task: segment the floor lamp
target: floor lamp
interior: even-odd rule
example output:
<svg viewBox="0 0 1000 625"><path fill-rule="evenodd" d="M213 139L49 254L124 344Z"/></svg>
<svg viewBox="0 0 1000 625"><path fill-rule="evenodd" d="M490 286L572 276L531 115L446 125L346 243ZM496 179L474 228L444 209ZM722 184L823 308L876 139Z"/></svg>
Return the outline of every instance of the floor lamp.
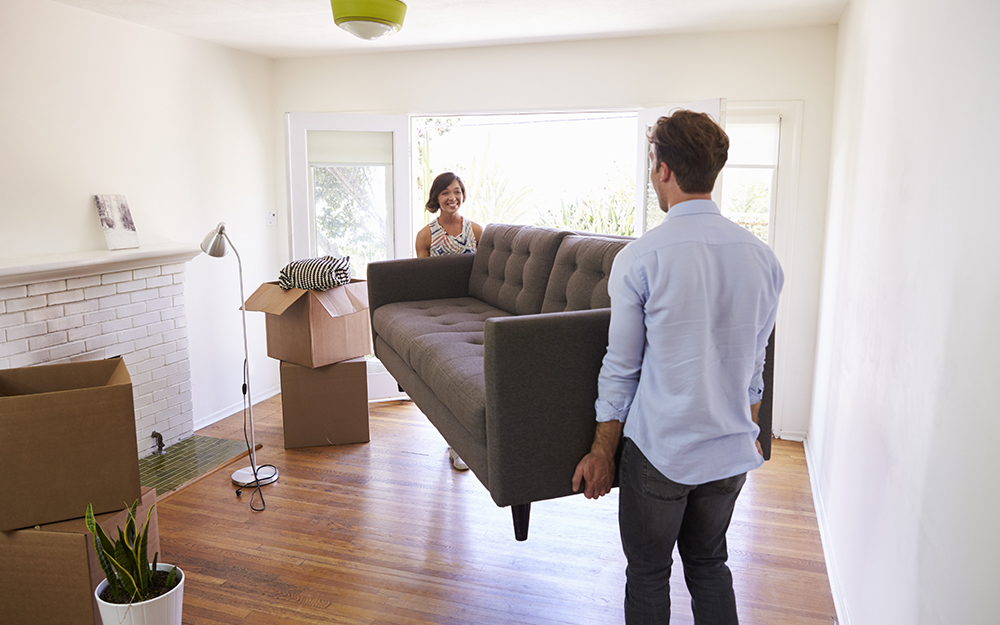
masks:
<svg viewBox="0 0 1000 625"><path fill-rule="evenodd" d="M243 392L246 397L248 409L250 426L249 455L251 466L235 471L232 476L232 481L239 486L254 486L270 484L278 480L278 469L272 465L267 465L260 467L256 464L252 402L250 392L249 365L245 309L243 305L245 301L243 281L242 263L238 252L226 232L225 224L220 222L217 227L212 230L206 235L201 244L202 251L212 257L220 258L226 255L230 246L237 258L239 271L241 311L242 316L243 340L245 357L243 370L244 376Z"/></svg>

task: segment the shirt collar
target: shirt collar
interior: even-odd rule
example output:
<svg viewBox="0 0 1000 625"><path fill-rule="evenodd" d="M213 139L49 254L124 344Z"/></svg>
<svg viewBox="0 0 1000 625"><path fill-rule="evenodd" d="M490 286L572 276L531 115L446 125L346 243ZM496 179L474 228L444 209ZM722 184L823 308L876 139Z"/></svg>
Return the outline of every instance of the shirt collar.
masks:
<svg viewBox="0 0 1000 625"><path fill-rule="evenodd" d="M702 214L712 214L721 215L721 211L713 200L695 199L697 200L690 200L676 204L666 213L665 220L687 215Z"/></svg>

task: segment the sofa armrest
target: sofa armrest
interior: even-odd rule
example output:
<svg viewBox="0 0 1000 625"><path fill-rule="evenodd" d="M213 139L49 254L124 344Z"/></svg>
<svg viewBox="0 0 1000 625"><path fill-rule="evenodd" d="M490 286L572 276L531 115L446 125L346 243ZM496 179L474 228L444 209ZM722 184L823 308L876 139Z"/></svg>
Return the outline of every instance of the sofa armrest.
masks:
<svg viewBox="0 0 1000 625"><path fill-rule="evenodd" d="M501 506L526 503L573 494L571 480L577 463L590 450L596 425L594 404L597 397L598 376L607 347L610 308L496 318L486 320L484 338L484 366L485 380L489 489L496 503Z"/></svg>
<svg viewBox="0 0 1000 625"><path fill-rule="evenodd" d="M468 296L470 278L475 254L461 254L440 256L427 258L380 261L369 263L367 272L369 307L372 312L383 305L395 302L453 298Z"/></svg>

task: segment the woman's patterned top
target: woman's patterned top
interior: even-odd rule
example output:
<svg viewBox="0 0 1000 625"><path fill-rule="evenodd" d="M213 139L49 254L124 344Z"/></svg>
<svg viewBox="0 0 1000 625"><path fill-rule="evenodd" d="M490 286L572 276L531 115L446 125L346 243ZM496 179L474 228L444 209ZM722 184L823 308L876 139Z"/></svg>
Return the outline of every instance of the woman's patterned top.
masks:
<svg viewBox="0 0 1000 625"><path fill-rule="evenodd" d="M477 248L477 242L472 227L472 221L464 218L462 232L457 236L450 236L438 223L437 217L429 223L431 237L430 256L454 254L475 253Z"/></svg>

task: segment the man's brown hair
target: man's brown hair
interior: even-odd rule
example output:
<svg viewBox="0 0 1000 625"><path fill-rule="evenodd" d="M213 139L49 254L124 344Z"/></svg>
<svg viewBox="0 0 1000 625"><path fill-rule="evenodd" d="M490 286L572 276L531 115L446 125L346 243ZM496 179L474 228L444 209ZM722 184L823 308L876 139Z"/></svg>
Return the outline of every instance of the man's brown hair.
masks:
<svg viewBox="0 0 1000 625"><path fill-rule="evenodd" d="M729 139L725 132L709 115L686 110L679 110L666 117L660 117L655 125L647 133L647 138L653 147L655 158L654 169L658 169L660 163L665 163L675 175L679 188L686 193L711 193L718 175L727 161L729 144Z"/></svg>

